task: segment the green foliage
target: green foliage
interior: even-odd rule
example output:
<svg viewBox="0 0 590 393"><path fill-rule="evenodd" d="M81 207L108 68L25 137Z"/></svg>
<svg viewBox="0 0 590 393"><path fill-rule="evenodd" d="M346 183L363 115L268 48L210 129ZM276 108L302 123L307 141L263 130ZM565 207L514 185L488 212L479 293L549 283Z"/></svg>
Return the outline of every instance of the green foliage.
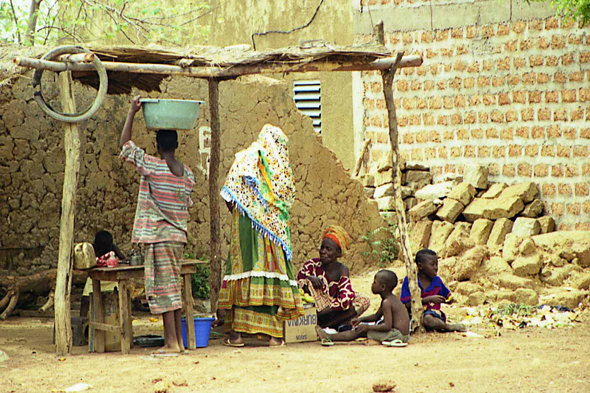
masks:
<svg viewBox="0 0 590 393"><path fill-rule="evenodd" d="M197 266L197 271L193 274L191 279L192 287L192 292L194 297L200 299L209 299L210 293L209 279L210 271L209 266Z"/></svg>
<svg viewBox="0 0 590 393"><path fill-rule="evenodd" d="M193 297L200 299L209 299L210 295L210 289L209 282L210 270L208 265L198 265L196 271L191 278L192 291ZM185 253L184 257L188 259L195 259L194 255L189 253Z"/></svg>
<svg viewBox="0 0 590 393"><path fill-rule="evenodd" d="M20 42L21 38L26 30L27 21L18 16L25 14L26 12L23 5L15 4L11 5L8 1L4 2L0 2L0 42Z"/></svg>
<svg viewBox="0 0 590 393"><path fill-rule="evenodd" d="M549 0L550 2L551 6L555 8L558 15L561 15L567 18L570 18L582 22L582 26L586 26L590 20L590 0ZM547 0L531 0L537 2L544 2L549 1Z"/></svg>
<svg viewBox="0 0 590 393"><path fill-rule="evenodd" d="M534 315L536 311L537 307L535 306L531 306L524 304L520 304L513 303L497 308L494 313L498 315L512 316L521 317Z"/></svg>
<svg viewBox="0 0 590 393"><path fill-rule="evenodd" d="M377 262L379 267L386 267L396 260L400 249L398 241L396 239L396 233L397 225L391 224L387 226L381 227L369 232L361 238L368 244L370 251L363 252L362 255L371 258Z"/></svg>

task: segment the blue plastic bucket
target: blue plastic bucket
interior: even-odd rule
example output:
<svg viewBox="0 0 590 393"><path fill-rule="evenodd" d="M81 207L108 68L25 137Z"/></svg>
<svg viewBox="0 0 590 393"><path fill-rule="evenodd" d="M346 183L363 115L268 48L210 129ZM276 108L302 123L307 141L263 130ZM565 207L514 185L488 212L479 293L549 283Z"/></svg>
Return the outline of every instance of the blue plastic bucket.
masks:
<svg viewBox="0 0 590 393"><path fill-rule="evenodd" d="M196 341L196 348L203 348L208 346L209 339L211 328L215 318L209 317L211 318L194 318L194 322ZM187 329L186 320L184 317L181 324L182 328L182 337L185 348L189 347L188 346L187 335Z"/></svg>

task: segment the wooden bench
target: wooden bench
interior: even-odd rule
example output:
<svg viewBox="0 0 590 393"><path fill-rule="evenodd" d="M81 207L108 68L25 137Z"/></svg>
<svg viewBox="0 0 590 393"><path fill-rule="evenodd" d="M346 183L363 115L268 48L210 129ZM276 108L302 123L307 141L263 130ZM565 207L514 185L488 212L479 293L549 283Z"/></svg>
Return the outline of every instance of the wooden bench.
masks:
<svg viewBox="0 0 590 393"><path fill-rule="evenodd" d="M129 295L128 280L134 278L144 278L144 265L132 266L124 265L112 268L107 267L95 268L87 270L88 276L92 279L93 297L94 321L90 321L89 326L91 330L90 334L94 337L94 352L105 352L105 331L114 332L121 334L121 351L124 355L129 353L133 343L133 331L131 313L131 306ZM194 324L190 322L194 320L191 275L196 272L197 265L203 265L209 262L197 260L182 260L180 272L184 285L184 292L182 296L182 303L187 323L187 339L188 349L196 349L196 344ZM118 285L119 305L119 326L104 324L104 308L102 302L101 281L116 281Z"/></svg>

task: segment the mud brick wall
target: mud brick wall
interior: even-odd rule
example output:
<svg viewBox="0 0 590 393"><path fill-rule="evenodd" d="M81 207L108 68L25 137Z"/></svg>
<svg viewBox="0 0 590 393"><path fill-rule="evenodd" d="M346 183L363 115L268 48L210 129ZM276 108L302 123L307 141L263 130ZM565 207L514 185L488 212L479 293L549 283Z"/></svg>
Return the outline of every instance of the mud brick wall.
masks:
<svg viewBox="0 0 590 393"><path fill-rule="evenodd" d="M554 218L559 229L590 229L590 163L588 159L590 144L590 37L588 30L571 21L553 17L555 11L542 4L527 5L524 1L473 1L427 2L396 0L371 1L365 3L363 14L357 9L357 42L372 41L371 26L366 23L367 6L371 5L373 20L385 19L387 46L393 50L421 54L425 60L422 67L405 69L397 74L394 84L402 153L410 163L422 163L430 167L436 182L446 174L461 174L467 164L475 163L488 166L491 181L513 184L532 180L538 184L546 212ZM364 90L364 125L366 136L374 142L371 152L372 162L378 162L388 149L387 116L383 99L380 73L367 72L362 75Z"/></svg>
<svg viewBox="0 0 590 393"><path fill-rule="evenodd" d="M345 261L354 271L372 264L361 254L366 247L360 237L384 224L376 205L368 201L359 182L350 178L332 151L324 147L314 130L310 119L298 112L290 95L289 85L267 78L250 77L240 81L224 82L220 85L221 147L220 188L233 161L235 153L249 145L257 136L263 125L268 123L280 126L290 138L290 154L296 180L296 200L293 206L291 223L295 267L299 266L308 258L317 256L321 233L327 225L335 223L344 226L357 241ZM63 125L43 114L34 100L29 78L21 78L11 88L1 89L0 99L0 274L25 274L54 267L57 263L61 201L64 168ZM92 241L96 230L109 229L123 252L131 252L130 240L136 205L139 176L131 167L124 165L119 158L118 140L129 106L130 97L108 96L101 108L92 119L80 124L82 149L75 222L75 242ZM180 132L179 158L193 169L197 185L191 196L195 203L190 212L188 251L205 258L209 251L209 205L207 171L210 146L209 109L206 103L202 108L194 132ZM152 97L191 99L208 99L206 82L184 78L174 78L163 81L162 93L151 93ZM155 154L155 137L147 130L140 112L136 117L133 140L151 154ZM220 203L223 243L223 255L227 255L226 241L229 235L229 214L224 204ZM92 100L94 90L88 88L86 100ZM52 90L50 84L43 89Z"/></svg>

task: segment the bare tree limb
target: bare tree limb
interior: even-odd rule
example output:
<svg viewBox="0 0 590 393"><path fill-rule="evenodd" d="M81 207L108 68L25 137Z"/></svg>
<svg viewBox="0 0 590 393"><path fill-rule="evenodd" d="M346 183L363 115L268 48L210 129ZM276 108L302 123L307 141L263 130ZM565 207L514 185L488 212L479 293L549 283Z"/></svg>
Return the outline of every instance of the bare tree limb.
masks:
<svg viewBox="0 0 590 393"><path fill-rule="evenodd" d="M0 301L0 311L2 311L6 308L9 303L12 293L12 291L8 291L5 295Z"/></svg>
<svg viewBox="0 0 590 393"><path fill-rule="evenodd" d="M13 292L9 292L11 296L10 295L10 300L7 307L6 308L0 316L0 320L4 320L9 316L16 306L19 298L19 292L17 292L11 291Z"/></svg>
<svg viewBox="0 0 590 393"><path fill-rule="evenodd" d="M47 32L43 41L43 45L46 45L50 35L52 31L51 29L47 29ZM50 16L53 9L57 3L57 0L48 8L47 13L48 19L49 21L49 16ZM51 20L51 22L50 27L54 27L57 19L57 13L56 13ZM37 32L41 31L41 29L40 28Z"/></svg>
<svg viewBox="0 0 590 393"><path fill-rule="evenodd" d="M15 25L17 37L17 40L18 44L21 44L21 37L19 28L18 21L16 14L15 8L14 7L13 0L9 0L12 12L13 18Z"/></svg>
<svg viewBox="0 0 590 393"><path fill-rule="evenodd" d="M81 37L74 34L74 32L69 31L61 27L53 26L54 25L50 26L46 26L42 27L37 30L39 32L45 30L54 30L62 32L68 36L72 38L77 42L83 42L83 41Z"/></svg>
<svg viewBox="0 0 590 393"><path fill-rule="evenodd" d="M46 302L38 311L45 312L52 308L54 304L54 291L52 290L48 296L48 298Z"/></svg>

